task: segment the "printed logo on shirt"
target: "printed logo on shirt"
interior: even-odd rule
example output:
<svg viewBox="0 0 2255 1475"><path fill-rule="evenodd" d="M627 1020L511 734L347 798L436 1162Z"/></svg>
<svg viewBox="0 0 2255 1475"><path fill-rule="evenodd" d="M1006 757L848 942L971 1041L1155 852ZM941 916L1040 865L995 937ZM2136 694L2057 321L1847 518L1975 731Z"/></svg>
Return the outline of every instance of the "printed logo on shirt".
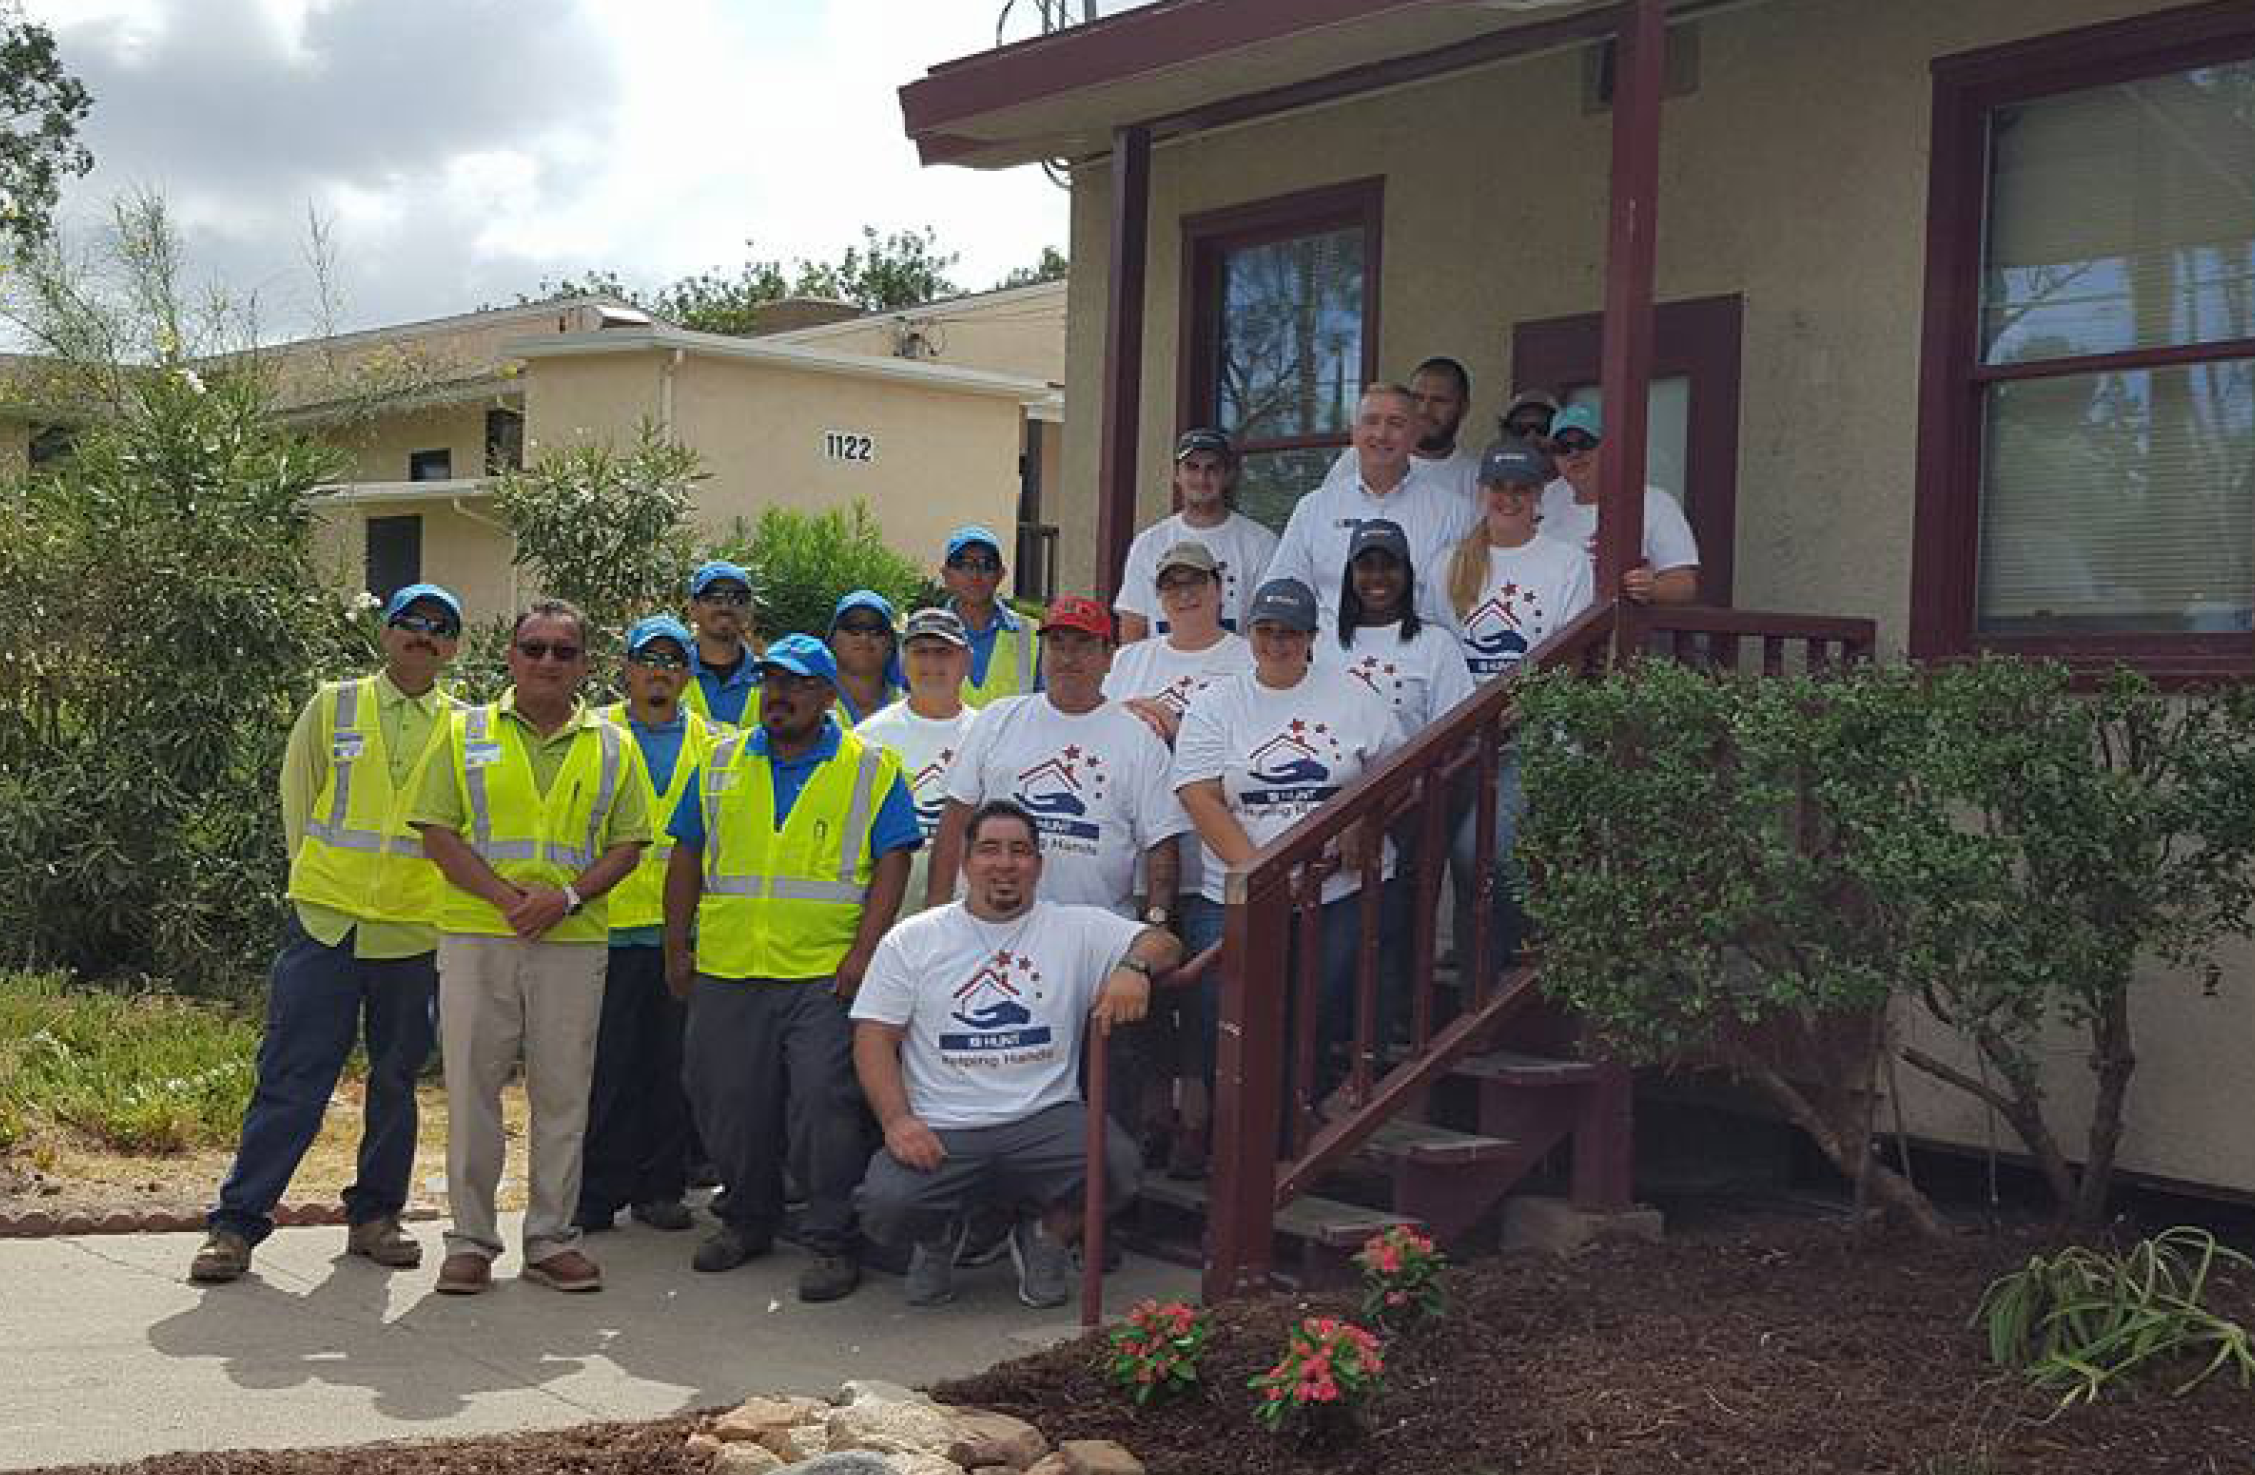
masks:
<svg viewBox="0 0 2255 1475"><path fill-rule="evenodd" d="M1056 839L1081 842L1083 846L1064 846L1092 855L1101 832L1100 824L1085 819L1092 804L1103 802L1109 781L1101 758L1074 744L1017 775L1012 799L1033 815L1042 835Z"/></svg>
<svg viewBox="0 0 2255 1475"><path fill-rule="evenodd" d="M950 1018L964 1028L960 1031L940 1030L938 1047L949 1064L960 1066L994 1066L1038 1063L1052 1058L1056 1050L1050 1025L1039 1022L1034 1007L1043 1001L1042 975L1031 957L1002 950L982 962L972 975L953 990Z"/></svg>
<svg viewBox="0 0 2255 1475"><path fill-rule="evenodd" d="M1530 645L1523 631L1529 618L1541 619L1542 613L1536 592L1508 581L1468 614L1464 622L1463 643L1467 651L1467 663L1473 675L1483 678L1497 675L1521 663Z"/></svg>
<svg viewBox="0 0 2255 1475"><path fill-rule="evenodd" d="M929 840L935 836L945 808L945 782L948 768L954 756L953 748L943 748L935 758L909 778L908 782L917 818L925 838Z"/></svg>
<svg viewBox="0 0 2255 1475"><path fill-rule="evenodd" d="M1330 782L1333 766L1343 759L1343 750L1328 724L1294 719L1285 729L1251 751L1247 777L1262 788L1249 788L1240 798L1247 807L1294 806L1313 809L1338 791L1339 785Z"/></svg>
<svg viewBox="0 0 2255 1475"><path fill-rule="evenodd" d="M1376 695L1388 701L1391 706L1398 709L1402 703L1405 683L1399 664L1375 654L1367 654L1355 660L1345 668L1345 673L1363 684Z"/></svg>

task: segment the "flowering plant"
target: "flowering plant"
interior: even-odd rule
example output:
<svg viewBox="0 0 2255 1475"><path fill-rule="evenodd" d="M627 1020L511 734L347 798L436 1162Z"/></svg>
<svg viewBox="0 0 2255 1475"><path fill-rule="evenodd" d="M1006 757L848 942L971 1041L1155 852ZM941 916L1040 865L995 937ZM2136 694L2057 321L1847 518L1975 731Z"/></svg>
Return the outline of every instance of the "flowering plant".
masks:
<svg viewBox="0 0 2255 1475"><path fill-rule="evenodd" d="M1421 1319L1438 1317L1445 1307L1445 1295L1437 1278L1448 1262L1431 1238L1408 1226L1398 1225L1372 1237L1353 1258L1364 1274L1364 1315L1395 1329Z"/></svg>
<svg viewBox="0 0 2255 1475"><path fill-rule="evenodd" d="M1350 1421L1356 1406L1373 1397L1382 1385L1383 1360L1377 1339L1358 1325L1328 1317L1305 1318L1291 1332L1283 1358L1269 1371L1250 1380L1248 1385L1261 1395L1254 1414L1271 1431L1281 1431L1290 1423L1311 1429Z"/></svg>
<svg viewBox="0 0 2255 1475"><path fill-rule="evenodd" d="M1198 1381L1198 1364L1212 1329L1209 1317L1180 1302L1159 1303L1146 1299L1109 1333L1108 1374L1112 1381L1132 1394L1138 1405L1187 1390Z"/></svg>

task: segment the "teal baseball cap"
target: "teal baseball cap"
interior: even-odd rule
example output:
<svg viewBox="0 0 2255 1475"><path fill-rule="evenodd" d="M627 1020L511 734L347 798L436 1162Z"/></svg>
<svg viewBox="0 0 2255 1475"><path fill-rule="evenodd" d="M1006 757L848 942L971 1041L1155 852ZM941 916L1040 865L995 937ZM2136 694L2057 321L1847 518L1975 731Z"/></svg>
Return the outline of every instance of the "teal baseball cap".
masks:
<svg viewBox="0 0 2255 1475"><path fill-rule="evenodd" d="M1603 441L1602 421L1598 407L1586 404L1573 404L1560 409L1551 422L1548 435L1554 441L1571 431L1578 431L1597 441Z"/></svg>

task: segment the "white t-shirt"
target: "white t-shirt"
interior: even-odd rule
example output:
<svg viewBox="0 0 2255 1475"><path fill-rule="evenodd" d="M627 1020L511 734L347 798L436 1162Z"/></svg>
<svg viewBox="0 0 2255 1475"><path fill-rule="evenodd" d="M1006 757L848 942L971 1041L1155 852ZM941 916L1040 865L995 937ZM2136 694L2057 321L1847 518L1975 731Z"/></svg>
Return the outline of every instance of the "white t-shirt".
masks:
<svg viewBox="0 0 2255 1475"><path fill-rule="evenodd" d="M1240 635L1225 632L1219 641L1203 650L1186 652L1175 649L1162 635L1124 645L1117 651L1103 688L1106 697L1115 701L1151 696L1169 706L1178 715L1187 710L1191 697L1219 678L1251 672L1253 663L1249 642Z"/></svg>
<svg viewBox="0 0 2255 1475"><path fill-rule="evenodd" d="M981 921L959 902L929 910L896 925L881 941L851 1006L850 1017L904 1028L901 1059L909 1110L935 1131L969 1129L1017 1122L1049 1107L1078 1099L1078 1058L1084 1023L1105 977L1127 953L1143 925L1099 909L1037 901L1026 913L1005 922Z"/></svg>
<svg viewBox="0 0 2255 1475"><path fill-rule="evenodd" d="M1518 548L1489 547L1487 575L1480 596L1457 625L1464 658L1474 679L1483 682L1509 673L1519 665L1528 651L1586 609L1593 601L1592 562L1573 546L1539 534Z"/></svg>
<svg viewBox="0 0 2255 1475"><path fill-rule="evenodd" d="M1191 829L1170 780L1171 756L1164 742L1136 715L1110 700L1084 715L1059 711L1044 694L1000 698L981 710L948 774L946 797L974 807L991 799L1008 798L1029 810L1039 827L1043 866L1039 894L1050 901L1099 906L1125 916L1134 914L1135 861L1144 851Z"/></svg>
<svg viewBox="0 0 2255 1475"><path fill-rule="evenodd" d="M1446 457L1429 458L1413 450L1412 462L1422 473L1450 484L1459 490L1468 504L1478 510L1478 471L1481 453L1460 445ZM1351 484L1358 474L1359 461L1353 447L1349 446L1342 451L1326 475L1326 482L1343 481Z"/></svg>
<svg viewBox="0 0 2255 1475"><path fill-rule="evenodd" d="M1199 543L1215 556L1222 585L1221 616L1225 629L1243 631L1245 612L1278 544L1277 535L1257 521L1232 510L1220 527L1194 528L1180 512L1144 529L1130 544L1114 609L1119 613L1140 615L1151 623L1152 634L1164 634L1168 629L1156 590L1157 563L1160 557L1181 542Z"/></svg>
<svg viewBox="0 0 2255 1475"><path fill-rule="evenodd" d="M1655 573L1701 563L1694 534L1674 497L1660 488L1648 486L1645 491L1642 544L1642 555ZM1563 477L1546 484L1539 505L1538 523L1541 535L1582 549L1593 569L1596 561L1597 505L1577 502L1572 487Z"/></svg>
<svg viewBox="0 0 2255 1475"><path fill-rule="evenodd" d="M1296 686L1283 690L1270 689L1251 674L1220 680L1193 698L1177 738L1174 777L1177 787L1219 778L1229 809L1256 847L1264 845L1320 806L1404 740L1391 707L1360 682L1336 670L1313 665ZM1202 856L1201 895L1219 904L1222 900L1226 868L1208 846ZM1360 872L1341 871L1325 879L1322 898L1327 902L1359 890ZM1389 842L1383 867L1391 873L1392 851Z"/></svg>
<svg viewBox="0 0 2255 1475"><path fill-rule="evenodd" d="M1400 524L1408 541L1420 591L1419 614L1446 622L1445 571L1450 554L1470 529L1477 513L1471 501L1430 463L1413 461L1406 479L1385 495L1370 493L1358 474L1338 482L1326 481L1296 504L1263 581L1284 577L1298 578L1316 592L1319 618L1325 631L1335 623L1350 540L1361 523L1382 519Z"/></svg>
<svg viewBox="0 0 2255 1475"><path fill-rule="evenodd" d="M1342 649L1337 632L1319 632L1314 645L1315 664L1345 673L1388 701L1406 736L1413 736L1475 691L1454 626L1421 619L1417 635L1405 643L1400 637L1400 625L1357 628L1353 646Z"/></svg>
<svg viewBox="0 0 2255 1475"><path fill-rule="evenodd" d="M914 852L908 889L903 904L903 915L911 914L923 907L931 844L945 807L947 771L963 745L963 740L978 710L965 705L954 718L928 718L914 713L905 697L868 716L855 729L858 737L894 750L901 759L903 778L909 788L926 844Z"/></svg>

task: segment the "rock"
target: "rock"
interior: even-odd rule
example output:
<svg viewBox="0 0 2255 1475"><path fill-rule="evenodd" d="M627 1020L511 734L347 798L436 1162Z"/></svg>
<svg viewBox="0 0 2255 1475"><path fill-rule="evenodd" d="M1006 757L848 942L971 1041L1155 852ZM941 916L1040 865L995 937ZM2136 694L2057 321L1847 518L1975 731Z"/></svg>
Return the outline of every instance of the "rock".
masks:
<svg viewBox="0 0 2255 1475"><path fill-rule="evenodd" d="M831 1449L866 1449L881 1453L904 1452L927 1452L944 1456L959 1433L956 1420L924 1400L898 1401L869 1397L830 1412L827 1424Z"/></svg>
<svg viewBox="0 0 2255 1475"><path fill-rule="evenodd" d="M730 1442L760 1442L764 1432L822 1420L829 1410L821 1400L807 1397L786 1396L782 1397L753 1397L715 1419L710 1432L719 1439Z"/></svg>
<svg viewBox="0 0 2255 1475"><path fill-rule="evenodd" d="M782 1457L756 1443L721 1443L711 1465L712 1475L765 1475L783 1468L786 1462Z"/></svg>
<svg viewBox="0 0 2255 1475"><path fill-rule="evenodd" d="M1034 1425L1010 1415L966 1408L952 1413L959 1435L947 1448L947 1458L964 1467L1004 1466L1025 1471L1049 1453L1049 1442Z"/></svg>
<svg viewBox="0 0 2255 1475"><path fill-rule="evenodd" d="M75 1212L62 1215L57 1226L57 1233L67 1236L80 1236L90 1234L96 1231L98 1221L93 1215L81 1212Z"/></svg>
<svg viewBox="0 0 2255 1475"><path fill-rule="evenodd" d="M773 1475L897 1475L895 1468L880 1455L864 1451L849 1451L829 1454L779 1468Z"/></svg>
<svg viewBox="0 0 2255 1475"><path fill-rule="evenodd" d="M830 1452L832 1445L825 1426L819 1422L766 1431L758 1440L762 1446L787 1461L806 1461Z"/></svg>
<svg viewBox="0 0 2255 1475"><path fill-rule="evenodd" d="M925 1395L899 1384L879 1379L850 1379L844 1383L830 1401L833 1405L846 1406L865 1401L930 1404L931 1400Z"/></svg>
<svg viewBox="0 0 2255 1475"><path fill-rule="evenodd" d="M1068 1440L1061 1444L1058 1451L1064 1458L1071 1475L1144 1475L1144 1465L1125 1448L1114 1441L1104 1440Z"/></svg>
<svg viewBox="0 0 2255 1475"><path fill-rule="evenodd" d="M1025 1471L1023 1475L1072 1475L1072 1466L1062 1453L1053 1453L1036 1462Z"/></svg>
<svg viewBox="0 0 2255 1475"><path fill-rule="evenodd" d="M684 1444L685 1451L692 1457L709 1458L718 1452L722 1447L723 1441L711 1433L700 1431L689 1435Z"/></svg>
<svg viewBox="0 0 2255 1475"><path fill-rule="evenodd" d="M56 1223L54 1216L45 1212L33 1211L17 1215L13 1222L12 1234L22 1237L41 1237L55 1233Z"/></svg>
<svg viewBox="0 0 2255 1475"><path fill-rule="evenodd" d="M952 1460L927 1452L894 1452L884 1457L896 1475L964 1475L962 1466Z"/></svg>

